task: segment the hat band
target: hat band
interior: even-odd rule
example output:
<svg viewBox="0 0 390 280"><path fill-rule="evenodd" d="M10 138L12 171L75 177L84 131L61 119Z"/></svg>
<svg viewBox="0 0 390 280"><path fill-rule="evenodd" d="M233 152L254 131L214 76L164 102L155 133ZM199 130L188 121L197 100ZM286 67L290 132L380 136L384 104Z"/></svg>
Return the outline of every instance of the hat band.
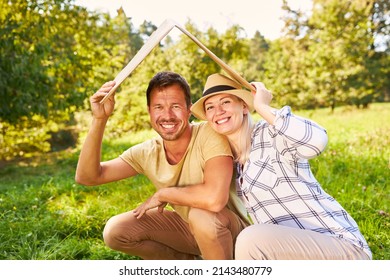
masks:
<svg viewBox="0 0 390 280"><path fill-rule="evenodd" d="M236 88L231 86L225 85L217 85L219 86L215 86L208 89L203 93L203 97L213 93L221 91L232 90L236 89Z"/></svg>

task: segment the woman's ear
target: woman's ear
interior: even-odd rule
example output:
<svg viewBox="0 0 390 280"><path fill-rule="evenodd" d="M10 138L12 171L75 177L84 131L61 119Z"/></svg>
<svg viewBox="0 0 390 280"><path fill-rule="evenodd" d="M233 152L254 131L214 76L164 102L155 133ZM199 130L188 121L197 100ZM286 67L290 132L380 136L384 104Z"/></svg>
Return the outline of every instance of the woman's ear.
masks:
<svg viewBox="0 0 390 280"><path fill-rule="evenodd" d="M243 107L243 111L244 115L248 114L249 112L247 104L244 102L242 102Z"/></svg>

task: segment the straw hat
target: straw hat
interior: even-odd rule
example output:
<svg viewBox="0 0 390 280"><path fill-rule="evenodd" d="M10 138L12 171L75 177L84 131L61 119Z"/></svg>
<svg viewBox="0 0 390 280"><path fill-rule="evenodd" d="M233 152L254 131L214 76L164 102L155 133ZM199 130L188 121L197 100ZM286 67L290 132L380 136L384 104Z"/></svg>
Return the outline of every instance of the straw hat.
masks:
<svg viewBox="0 0 390 280"><path fill-rule="evenodd" d="M220 94L230 94L235 96L243 100L247 105L250 112L253 112L254 108L253 103L253 96L251 92L247 90L242 89L241 85L235 81L221 74L211 74L207 79L204 91L202 97L192 105L191 110L194 116L201 120L206 120L206 116L204 107L204 103L206 99L212 96Z"/></svg>

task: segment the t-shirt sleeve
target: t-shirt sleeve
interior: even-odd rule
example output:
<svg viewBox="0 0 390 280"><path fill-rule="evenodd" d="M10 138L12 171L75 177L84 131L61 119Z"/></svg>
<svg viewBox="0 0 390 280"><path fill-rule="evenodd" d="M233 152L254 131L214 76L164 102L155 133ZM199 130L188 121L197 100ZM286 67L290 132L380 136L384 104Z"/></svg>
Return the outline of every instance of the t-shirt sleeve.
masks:
<svg viewBox="0 0 390 280"><path fill-rule="evenodd" d="M208 123L204 123L202 126L199 137L200 141L201 141L200 146L202 149L202 153L205 161L217 156L228 156L232 157L232 154L230 146L226 136L219 134L212 129Z"/></svg>
<svg viewBox="0 0 390 280"><path fill-rule="evenodd" d="M140 174L144 174L145 169L144 166L145 163L148 162L147 157L152 153L151 149L153 140L148 140L148 141L141 143L131 147L125 151L119 157L131 166Z"/></svg>

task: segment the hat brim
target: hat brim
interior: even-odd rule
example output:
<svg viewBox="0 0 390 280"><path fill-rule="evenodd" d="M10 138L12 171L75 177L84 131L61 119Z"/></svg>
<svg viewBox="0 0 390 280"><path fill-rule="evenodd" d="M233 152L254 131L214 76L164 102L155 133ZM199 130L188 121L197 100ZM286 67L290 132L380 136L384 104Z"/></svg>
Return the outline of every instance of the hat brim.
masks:
<svg viewBox="0 0 390 280"><path fill-rule="evenodd" d="M233 95L241 99L245 102L248 107L249 111L252 113L254 110L253 100L253 96L252 93L246 90L240 89L236 89L232 90L229 90L216 92L202 97L194 103L191 107L191 111L193 115L197 118L201 120L207 120L204 108L204 102L210 97L221 94L228 94Z"/></svg>

